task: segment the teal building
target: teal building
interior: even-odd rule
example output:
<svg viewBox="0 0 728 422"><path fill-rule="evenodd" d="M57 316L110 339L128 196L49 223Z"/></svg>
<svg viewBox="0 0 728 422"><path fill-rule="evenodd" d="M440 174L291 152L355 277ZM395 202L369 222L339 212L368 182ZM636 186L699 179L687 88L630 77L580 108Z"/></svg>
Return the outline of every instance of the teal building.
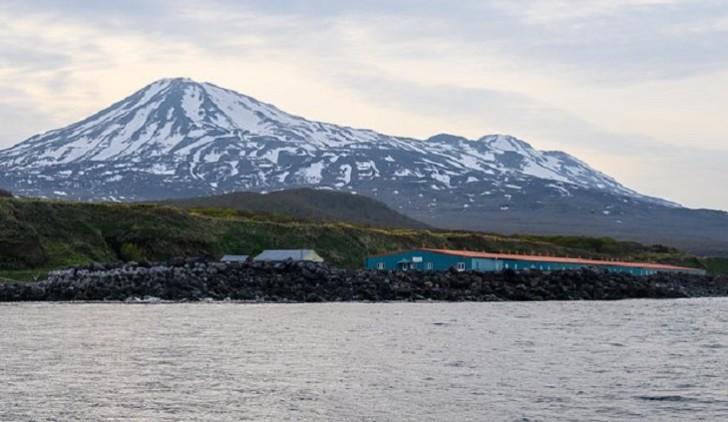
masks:
<svg viewBox="0 0 728 422"><path fill-rule="evenodd" d="M640 276L664 272L706 275L706 270L660 264L617 261L609 261L588 259L492 253L421 248L367 257L366 262L366 267L372 269L405 271L410 270L428 271L445 270L452 268L461 271L469 270L474 271L501 271L506 269L519 270L534 269L543 271L564 270L572 270L587 267L593 267L604 270L627 273Z"/></svg>

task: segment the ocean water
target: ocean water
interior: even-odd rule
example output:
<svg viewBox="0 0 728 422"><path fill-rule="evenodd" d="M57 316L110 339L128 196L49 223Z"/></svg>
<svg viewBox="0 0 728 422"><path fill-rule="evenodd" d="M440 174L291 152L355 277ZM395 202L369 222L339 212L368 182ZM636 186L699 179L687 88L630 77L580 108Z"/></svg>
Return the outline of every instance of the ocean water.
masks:
<svg viewBox="0 0 728 422"><path fill-rule="evenodd" d="M625 421L728 421L728 298L654 301L510 303L415 303L249 304L227 303L172 304L0 304L0 421Z"/></svg>

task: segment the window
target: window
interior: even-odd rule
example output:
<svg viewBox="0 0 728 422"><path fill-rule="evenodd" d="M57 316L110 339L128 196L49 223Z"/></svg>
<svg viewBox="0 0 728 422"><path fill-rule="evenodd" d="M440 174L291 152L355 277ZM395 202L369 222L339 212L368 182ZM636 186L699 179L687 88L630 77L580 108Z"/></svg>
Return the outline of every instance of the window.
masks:
<svg viewBox="0 0 728 422"><path fill-rule="evenodd" d="M425 268L428 270L432 270L433 268L433 264L432 262L428 262L425 264Z"/></svg>
<svg viewBox="0 0 728 422"><path fill-rule="evenodd" d="M460 271L466 270L465 269L465 263L463 262L458 262L456 265L456 269Z"/></svg>
<svg viewBox="0 0 728 422"><path fill-rule="evenodd" d="M377 265L377 269L381 270L385 269L385 263L383 262L378 262Z"/></svg>

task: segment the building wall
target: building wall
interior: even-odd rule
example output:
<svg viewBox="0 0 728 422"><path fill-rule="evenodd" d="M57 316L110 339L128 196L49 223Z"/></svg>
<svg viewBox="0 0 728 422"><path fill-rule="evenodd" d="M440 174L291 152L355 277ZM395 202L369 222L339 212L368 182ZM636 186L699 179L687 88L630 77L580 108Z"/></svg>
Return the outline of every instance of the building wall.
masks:
<svg viewBox="0 0 728 422"><path fill-rule="evenodd" d="M319 262L321 263L325 261L324 260L316 251L312 250L306 254L305 255L303 259L304 261Z"/></svg>
<svg viewBox="0 0 728 422"><path fill-rule="evenodd" d="M290 259L297 262L301 261L304 262L324 262L324 259L314 250L265 250L253 259L256 261L282 262Z"/></svg>
<svg viewBox="0 0 728 422"><path fill-rule="evenodd" d="M477 258L473 258L471 269L479 271L501 271L505 268L504 264L506 263L502 260L492 259Z"/></svg>
<svg viewBox="0 0 728 422"><path fill-rule="evenodd" d="M543 271L566 270L573 270L585 267L587 265L573 263L551 262L545 262L525 260L508 259L503 261L504 263L504 269L522 270L527 269L535 269Z"/></svg>
<svg viewBox="0 0 728 422"><path fill-rule="evenodd" d="M414 250L366 258L366 267L372 269L395 270L418 270L422 271L435 270L446 270L452 268L464 270L489 271L501 271L505 269L519 270L532 269L544 271L567 270L573 270L586 267L591 265L572 263L531 261L526 258L518 259L472 258L421 250ZM613 272L627 273L638 276L650 275L659 272L685 273L705 275L705 271L700 269L680 270L658 270L651 268L611 265L607 263L595 267Z"/></svg>
<svg viewBox="0 0 728 422"><path fill-rule="evenodd" d="M429 251L415 250L366 258L366 267L372 269L395 270L401 270L406 262L409 266L405 269L420 270L424 271L431 270L446 270L450 268L457 268L459 262L463 264L465 269L472 269L471 259L450 255L433 253Z"/></svg>
<svg viewBox="0 0 728 422"><path fill-rule="evenodd" d="M505 269L521 270L528 269L534 269L544 271L567 270L573 270L588 267L594 267L612 272L626 273L638 276L651 275L660 272L683 273L699 274L704 275L706 271L697 269L684 271L682 270L670 270L666 269L658 270L652 268L636 267L630 267L606 264L602 265L590 265L574 263L552 262L533 261L526 259L510 259L502 260L480 259L474 259L474 261L492 261L489 263L482 263L473 269L488 271L497 271ZM493 261L500 263L495 265Z"/></svg>

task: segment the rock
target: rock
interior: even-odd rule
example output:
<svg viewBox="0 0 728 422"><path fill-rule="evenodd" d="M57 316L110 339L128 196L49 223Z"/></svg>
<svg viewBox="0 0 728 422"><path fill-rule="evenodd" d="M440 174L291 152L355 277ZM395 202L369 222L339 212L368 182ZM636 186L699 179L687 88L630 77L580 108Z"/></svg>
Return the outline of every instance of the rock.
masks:
<svg viewBox="0 0 728 422"><path fill-rule="evenodd" d="M453 270L437 272L357 270L334 268L323 264L287 262L274 264L249 262L229 264L209 261L199 258L179 258L163 263L134 262L90 265L50 272L47 279L33 285L0 284L0 301L63 300L124 300L128 298L154 297L163 300L249 300L314 302L334 300L364 300L368 301L397 300L496 301L507 300L610 300L628 298L667 298L728 295L728 277L682 276L659 274L647 278L589 270L541 272L536 270L525 273L508 270L496 273L461 272Z"/></svg>

